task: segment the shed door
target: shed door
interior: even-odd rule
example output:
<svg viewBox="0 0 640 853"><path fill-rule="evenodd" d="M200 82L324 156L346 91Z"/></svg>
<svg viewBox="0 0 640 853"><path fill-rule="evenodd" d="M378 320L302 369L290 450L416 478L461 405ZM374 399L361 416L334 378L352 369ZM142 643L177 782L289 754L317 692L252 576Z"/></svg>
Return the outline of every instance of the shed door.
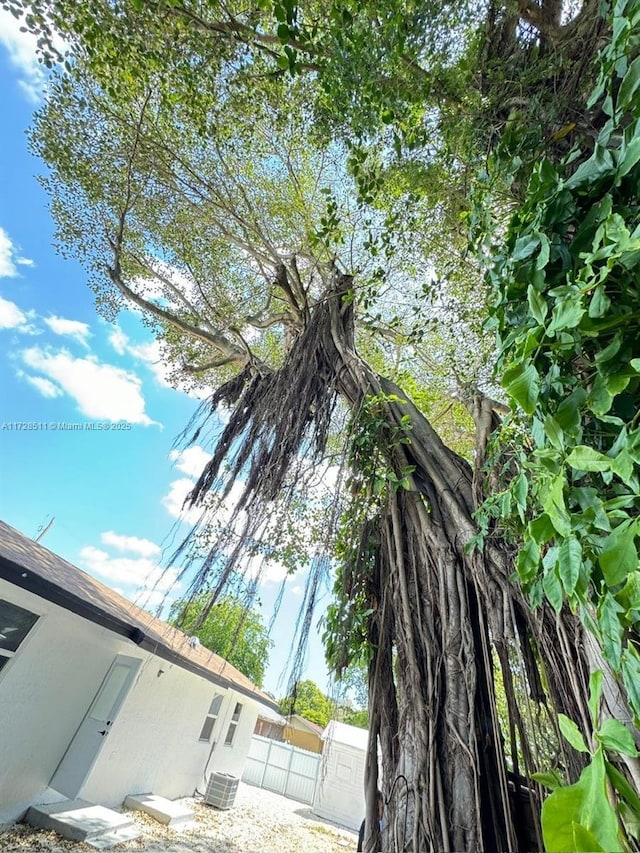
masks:
<svg viewBox="0 0 640 853"><path fill-rule="evenodd" d="M113 662L105 677L84 718L67 749L49 784L55 790L68 797L73 798L77 796L97 758L100 751L106 740L116 717L130 689L141 662L139 659L118 655Z"/></svg>

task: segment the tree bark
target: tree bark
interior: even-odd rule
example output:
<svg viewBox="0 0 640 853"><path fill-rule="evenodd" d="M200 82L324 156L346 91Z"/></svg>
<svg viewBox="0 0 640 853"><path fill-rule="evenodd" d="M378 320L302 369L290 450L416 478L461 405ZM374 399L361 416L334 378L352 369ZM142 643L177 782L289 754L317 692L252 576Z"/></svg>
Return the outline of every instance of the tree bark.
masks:
<svg viewBox="0 0 640 853"><path fill-rule="evenodd" d="M466 851L523 849L513 818L503 738L497 716L491 643L523 649L531 695L536 703L547 701L538 669L540 652L549 655L550 675L565 680L555 685L554 705L586 726L586 666L576 641L576 625L569 639L562 619L551 619L547 606L534 615L510 578L513 554L495 543L483 553L467 554L466 545L477 530L472 515L478 500L478 484L468 463L448 448L398 386L376 375L357 355L353 335L353 310L340 299L347 286L339 284L321 309L329 312L330 339L324 342L327 360L334 359L339 393L355 412L367 395L387 395L386 412L389 427L398 426L403 415L411 417L410 443L387 447L387 457L398 477L411 464L410 489L391 490L377 529L375 574L371 579L372 600L377 603L368 628L374 655L370 668L370 746L367 763L367 825L364 850ZM378 757L381 761L386 823L381 848L374 808ZM524 773L534 771L522 717L514 725L526 755ZM531 794L531 820L539 838L537 810L540 800ZM583 765L577 753L569 768L574 779ZM568 650L557 641L561 634L570 645Z"/></svg>

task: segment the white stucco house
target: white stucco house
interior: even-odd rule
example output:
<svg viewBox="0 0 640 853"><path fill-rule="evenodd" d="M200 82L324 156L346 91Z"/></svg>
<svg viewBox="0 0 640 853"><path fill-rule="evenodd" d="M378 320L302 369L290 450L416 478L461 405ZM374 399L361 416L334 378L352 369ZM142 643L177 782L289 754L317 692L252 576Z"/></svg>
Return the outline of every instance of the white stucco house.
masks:
<svg viewBox="0 0 640 853"><path fill-rule="evenodd" d="M336 721L331 721L323 732L322 738L324 742L323 759L316 787L312 811L319 816L355 830L359 828L365 814L364 780L365 764L369 733L365 730Z"/></svg>
<svg viewBox="0 0 640 853"><path fill-rule="evenodd" d="M208 775L215 771L240 777L259 710L266 706L277 711L276 703L234 667L61 558L0 521L0 825L19 819L30 805L77 797L106 806L119 805L128 794L151 792L169 798L191 795L195 789L204 790Z"/></svg>

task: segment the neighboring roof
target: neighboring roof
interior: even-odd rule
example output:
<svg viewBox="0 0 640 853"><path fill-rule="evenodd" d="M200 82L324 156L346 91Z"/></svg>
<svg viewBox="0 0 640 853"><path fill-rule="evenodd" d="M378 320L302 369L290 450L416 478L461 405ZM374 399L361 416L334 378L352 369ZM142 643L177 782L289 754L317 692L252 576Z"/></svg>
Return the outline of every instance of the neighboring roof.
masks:
<svg viewBox="0 0 640 853"><path fill-rule="evenodd" d="M290 723L294 720L301 724L301 728L306 728L319 737L322 737L323 733L323 727L297 714L293 714L287 718L287 722Z"/></svg>
<svg viewBox="0 0 640 853"><path fill-rule="evenodd" d="M331 720L323 733L323 740L343 744L366 752L369 734L368 730L353 726L340 722Z"/></svg>
<svg viewBox="0 0 640 853"><path fill-rule="evenodd" d="M271 709L261 708L258 715L262 719L284 726L286 723L286 719L279 713Z"/></svg>
<svg viewBox="0 0 640 853"><path fill-rule="evenodd" d="M276 711L278 706L273 699L257 687L242 673L218 655L199 645L192 647L186 635L145 611L94 578L0 520L0 577L22 588L129 639L142 648L222 687L229 687Z"/></svg>

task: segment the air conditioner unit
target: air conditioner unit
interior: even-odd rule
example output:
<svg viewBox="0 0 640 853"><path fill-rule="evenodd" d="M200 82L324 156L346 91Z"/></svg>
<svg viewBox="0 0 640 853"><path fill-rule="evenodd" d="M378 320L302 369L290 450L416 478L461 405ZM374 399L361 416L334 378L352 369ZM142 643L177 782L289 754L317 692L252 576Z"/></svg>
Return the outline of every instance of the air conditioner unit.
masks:
<svg viewBox="0 0 640 853"><path fill-rule="evenodd" d="M215 772L210 775L204 798L204 802L220 809L230 809L234 803L240 779L229 774Z"/></svg>

